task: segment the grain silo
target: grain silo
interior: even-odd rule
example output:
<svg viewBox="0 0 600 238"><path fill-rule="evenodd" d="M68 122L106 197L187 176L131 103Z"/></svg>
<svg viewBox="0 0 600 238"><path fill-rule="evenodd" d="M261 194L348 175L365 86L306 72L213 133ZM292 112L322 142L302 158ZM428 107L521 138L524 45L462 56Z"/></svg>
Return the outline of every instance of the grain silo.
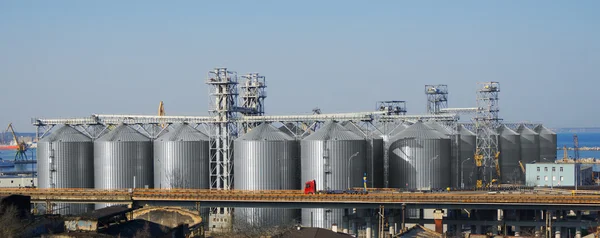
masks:
<svg viewBox="0 0 600 238"><path fill-rule="evenodd" d="M458 144L460 144L458 134L454 130L446 126L434 121L430 121L423 123L433 129L445 135L448 140L449 138L451 143L450 146L450 187L460 187L461 183L460 177L461 175L460 170L459 151Z"/></svg>
<svg viewBox="0 0 600 238"><path fill-rule="evenodd" d="M38 188L94 188L93 151L93 144L92 139L73 128L66 125L64 125L47 136L38 141L37 154ZM78 214L93 210L94 208L93 204L64 204L60 203L53 206L54 214Z"/></svg>
<svg viewBox="0 0 600 238"><path fill-rule="evenodd" d="M94 142L94 183L96 189L116 189L139 188L153 188L153 168L152 143L150 139L126 125L122 124L111 131ZM109 204L96 204L96 209L105 207Z"/></svg>
<svg viewBox="0 0 600 238"><path fill-rule="evenodd" d="M210 187L209 177L209 140L208 136L187 124L180 124L158 138L154 142L154 188L185 188L206 189Z"/></svg>
<svg viewBox="0 0 600 238"><path fill-rule="evenodd" d="M520 134L521 156L521 160L523 164L531 163L535 161L541 162L547 161L551 161L555 156L548 158L543 159L540 161L540 152L539 147L540 143L539 138L539 134L523 125L520 125L517 130L517 133Z"/></svg>
<svg viewBox="0 0 600 238"><path fill-rule="evenodd" d="M505 125L498 128L499 140L498 144L500 153L499 158L501 175L501 179L502 183L523 183L525 178L521 169L519 165L519 161L521 160L521 140L520 135Z"/></svg>
<svg viewBox="0 0 600 238"><path fill-rule="evenodd" d="M300 190L300 165L299 142L275 127L267 123L263 123L234 141L234 189L239 190ZM240 230L247 226L254 227L270 227L278 225L296 225L299 218L299 209L265 208L236 208L234 215L234 225Z"/></svg>
<svg viewBox="0 0 600 238"><path fill-rule="evenodd" d="M384 145L383 140L382 133L377 130L371 131L365 128L353 123L349 122L345 122L341 124L351 131L358 135L363 137L366 141L367 145L367 156L366 167L367 183L367 187L374 188L382 188L384 184L384 162L383 147Z"/></svg>
<svg viewBox="0 0 600 238"><path fill-rule="evenodd" d="M557 150L557 134L553 131L547 128L542 125L538 125L534 130L535 132L539 134L540 152L540 161L542 161L544 157L548 160L552 161L556 160Z"/></svg>
<svg viewBox="0 0 600 238"><path fill-rule="evenodd" d="M317 190L333 189L338 190L346 189L349 187L362 187L362 181L366 166L367 145L365 139L335 122L328 122L317 131L301 141L301 183L315 179ZM325 228L329 228L335 222L338 226L343 227L343 223L344 209L326 209L319 208L315 209L302 209L302 225Z"/></svg>
<svg viewBox="0 0 600 238"><path fill-rule="evenodd" d="M445 188L450 186L450 139L445 135L425 125L421 122L417 122L390 139L391 145L389 149L390 161L390 177L389 186L392 188L403 188L423 190L434 188Z"/></svg>
<svg viewBox="0 0 600 238"><path fill-rule="evenodd" d="M476 134L469 130L463 125L458 126L458 131L460 138L459 146L460 148L459 156L460 168L461 186L467 188L471 187L475 185L476 178L476 174L474 156L476 148Z"/></svg>

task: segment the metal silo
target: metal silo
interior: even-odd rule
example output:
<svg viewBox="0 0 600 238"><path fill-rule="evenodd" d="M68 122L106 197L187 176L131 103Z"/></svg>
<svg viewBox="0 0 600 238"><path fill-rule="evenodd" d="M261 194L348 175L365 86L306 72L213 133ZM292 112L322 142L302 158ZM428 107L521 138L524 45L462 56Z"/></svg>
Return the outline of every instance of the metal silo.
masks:
<svg viewBox="0 0 600 238"><path fill-rule="evenodd" d="M534 131L539 134L540 146L540 162L545 158L552 161L556 160L557 150L557 134L553 131L547 128L542 125L538 125Z"/></svg>
<svg viewBox="0 0 600 238"><path fill-rule="evenodd" d="M499 148L500 154L499 158L501 175L501 179L502 183L523 183L525 178L520 168L519 164L519 160L521 160L521 140L520 135L505 125L498 128L499 140Z"/></svg>
<svg viewBox="0 0 600 238"><path fill-rule="evenodd" d="M362 137L335 122L328 122L317 131L301 141L301 183L311 180L316 180L316 186L317 190L333 189L344 189L348 188L348 179L350 182L350 187L362 187L362 180L366 167L367 147L366 140ZM315 227L328 228L334 223L343 226L344 209L326 209L318 208L316 209L302 209L302 225Z"/></svg>
<svg viewBox="0 0 600 238"><path fill-rule="evenodd" d="M451 142L450 147L450 187L460 187L461 179L459 155L459 138L457 133L452 129L448 127L437 122L429 121L424 123L424 124L433 129L445 135Z"/></svg>
<svg viewBox="0 0 600 238"><path fill-rule="evenodd" d="M349 122L345 122L341 124L351 131L358 135L363 137L366 141L367 145L367 163L366 167L367 183L367 187L372 188L383 188L384 182L384 153L383 146L384 146L382 133L376 130L371 131L365 128Z"/></svg>
<svg viewBox="0 0 600 238"><path fill-rule="evenodd" d="M94 188L93 151L93 142L90 138L73 128L69 126L64 125L39 141L37 146L37 158L38 184L39 188ZM94 208L93 204L57 204L53 206L54 214L78 214L93 210Z"/></svg>
<svg viewBox="0 0 600 238"><path fill-rule="evenodd" d="M475 185L476 178L476 174L474 156L476 148L476 134L469 130L461 124L458 128L458 132L460 137L460 141L459 146L460 147L459 158L460 166L461 186L462 188L463 183L465 188L471 187Z"/></svg>
<svg viewBox="0 0 600 238"><path fill-rule="evenodd" d="M390 179L389 184L391 188L404 188L424 190L432 188L445 188L450 186L450 139L445 135L425 125L421 122L417 122L397 135L390 139L391 143L389 150L390 160Z"/></svg>
<svg viewBox="0 0 600 238"><path fill-rule="evenodd" d="M153 187L153 168L152 143L150 139L126 125L122 124L111 131L94 142L94 173L95 177L94 182L96 189L119 189ZM105 207L109 204L96 204L96 209Z"/></svg>
<svg viewBox="0 0 600 238"><path fill-rule="evenodd" d="M539 134L528 128L523 125L520 125L517 130L517 133L520 134L521 156L521 160L524 164L528 163L532 163L534 161L540 160L539 139ZM555 156L545 159L551 161Z"/></svg>
<svg viewBox="0 0 600 238"><path fill-rule="evenodd" d="M234 179L235 183L234 188L237 190L300 190L300 184L299 169L300 165L299 142L292 137L286 134L280 130L269 124L263 123L234 141ZM299 217L299 209L265 208L236 208L234 215L234 224L239 229L243 229L247 226L267 227L279 225L291 225L296 224Z"/></svg>
<svg viewBox="0 0 600 238"><path fill-rule="evenodd" d="M209 176L209 137L196 129L186 124L180 124L173 129L162 135L154 141L154 187L159 188L185 188L206 189L210 187Z"/></svg>

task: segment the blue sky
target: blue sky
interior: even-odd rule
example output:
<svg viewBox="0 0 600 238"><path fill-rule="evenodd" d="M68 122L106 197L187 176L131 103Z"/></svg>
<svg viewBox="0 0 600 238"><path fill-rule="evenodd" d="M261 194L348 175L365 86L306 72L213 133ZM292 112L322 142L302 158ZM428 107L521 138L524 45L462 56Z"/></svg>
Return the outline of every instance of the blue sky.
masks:
<svg viewBox="0 0 600 238"><path fill-rule="evenodd" d="M168 115L206 115L208 108L208 88L204 83L207 71L215 67L227 67L239 73L258 72L266 76L268 84L267 114L303 114L318 106L326 113L373 110L376 100L406 100L409 113L423 113L426 107L423 89L425 84L449 84L449 103L451 107L475 107L476 82L498 80L501 84L501 116L507 121L527 121L542 122L551 127L585 127L598 126L597 92L600 84L600 1L272 1L179 1L175 3L150 1L0 1L0 124L14 123L18 130L31 131L30 118L87 116L94 113L154 114L159 101L164 100Z"/></svg>

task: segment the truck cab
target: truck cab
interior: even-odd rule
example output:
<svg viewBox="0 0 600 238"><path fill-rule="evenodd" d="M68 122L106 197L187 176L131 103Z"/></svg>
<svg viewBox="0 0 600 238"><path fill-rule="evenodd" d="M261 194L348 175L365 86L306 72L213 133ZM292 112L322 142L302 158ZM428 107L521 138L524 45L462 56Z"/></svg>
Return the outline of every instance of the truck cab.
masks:
<svg viewBox="0 0 600 238"><path fill-rule="evenodd" d="M305 183L304 194L316 194L316 182L315 180L311 180Z"/></svg>

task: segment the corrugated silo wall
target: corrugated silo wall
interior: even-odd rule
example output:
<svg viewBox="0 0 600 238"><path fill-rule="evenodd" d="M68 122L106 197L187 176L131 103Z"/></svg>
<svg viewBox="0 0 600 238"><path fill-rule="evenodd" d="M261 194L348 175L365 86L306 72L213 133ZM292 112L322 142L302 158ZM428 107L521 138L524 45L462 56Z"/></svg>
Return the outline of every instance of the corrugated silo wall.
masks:
<svg viewBox="0 0 600 238"><path fill-rule="evenodd" d="M474 157L476 145L476 136L468 135L460 135L460 161L462 169L461 174L461 180L465 188L471 187L475 185L476 175Z"/></svg>
<svg viewBox="0 0 600 238"><path fill-rule="evenodd" d="M53 175L53 179L55 183L55 188L94 188L93 153L93 144L90 140L89 142L39 142L37 146L37 158L38 188L50 188L50 156L53 155L54 159L54 168L56 171ZM94 204L78 204L58 203L53 206L53 214L61 214L65 215L70 214L75 215L87 212L94 209Z"/></svg>
<svg viewBox="0 0 600 238"><path fill-rule="evenodd" d="M521 159L523 163L531 163L534 161L538 160L540 158L539 143L539 135L535 134L521 134ZM551 161L552 158L546 158L546 159Z"/></svg>
<svg viewBox="0 0 600 238"><path fill-rule="evenodd" d="M407 138L393 142L390 148L390 188L403 188L423 190L431 188L445 188L450 186L450 139L440 139L426 140ZM430 161L437 157L437 159Z"/></svg>
<svg viewBox="0 0 600 238"><path fill-rule="evenodd" d="M371 182L367 183L369 187L380 188L384 188L384 147L383 149L384 143L382 138L374 138L374 139L367 141L369 147L368 148L370 157L368 163L370 164L369 169L367 176L367 180Z"/></svg>
<svg viewBox="0 0 600 238"><path fill-rule="evenodd" d="M146 186L153 189L153 151L151 141L133 141L129 142L115 141L96 141L94 144L94 164L95 188L100 189L121 189L134 188L134 177L135 179L135 188L143 188ZM96 210L113 204L96 204Z"/></svg>
<svg viewBox="0 0 600 238"><path fill-rule="evenodd" d="M550 161L552 161L556 160L557 152L557 135L553 133L540 133L539 139L540 147L540 161L543 161L543 157Z"/></svg>
<svg viewBox="0 0 600 238"><path fill-rule="evenodd" d="M157 188L183 188L206 189L210 187L209 176L209 141L154 141L154 186Z"/></svg>
<svg viewBox="0 0 600 238"><path fill-rule="evenodd" d="M502 183L524 183L525 178L523 175L519 165L519 161L521 158L520 143L521 145L520 136L517 134L499 134L500 166L502 179Z"/></svg>
<svg viewBox="0 0 600 238"><path fill-rule="evenodd" d="M346 189L347 185L348 175L350 175L350 186L354 187L358 187L362 186L362 178L366 165L366 140L341 140L335 141L303 140L301 143L301 169L301 179L302 183L311 180L316 180L317 186L317 190L322 190L327 189L322 182L326 179L329 189ZM330 228L333 223L337 223L340 228L343 223L344 209L324 209L320 208L314 209L302 209L302 225L323 228ZM328 155L330 163L331 171L326 178L323 166L324 160L324 150L329 150ZM349 159L356 151L360 154L352 159L352 164L351 173L348 173ZM332 212L325 212L329 210Z"/></svg>
<svg viewBox="0 0 600 238"><path fill-rule="evenodd" d="M300 190L300 184L299 172L300 165L299 142L291 140L272 141L235 140L234 143L234 156L235 160L234 167L234 172L235 189L246 190ZM246 227L270 227L278 225L291 225L296 224L299 219L299 209L265 208L236 208L234 214L234 226L238 229L243 229Z"/></svg>
<svg viewBox="0 0 600 238"><path fill-rule="evenodd" d="M460 171L459 150L459 146L460 140L458 135L449 135L450 143L450 172L449 170L450 176L450 187L460 187Z"/></svg>

